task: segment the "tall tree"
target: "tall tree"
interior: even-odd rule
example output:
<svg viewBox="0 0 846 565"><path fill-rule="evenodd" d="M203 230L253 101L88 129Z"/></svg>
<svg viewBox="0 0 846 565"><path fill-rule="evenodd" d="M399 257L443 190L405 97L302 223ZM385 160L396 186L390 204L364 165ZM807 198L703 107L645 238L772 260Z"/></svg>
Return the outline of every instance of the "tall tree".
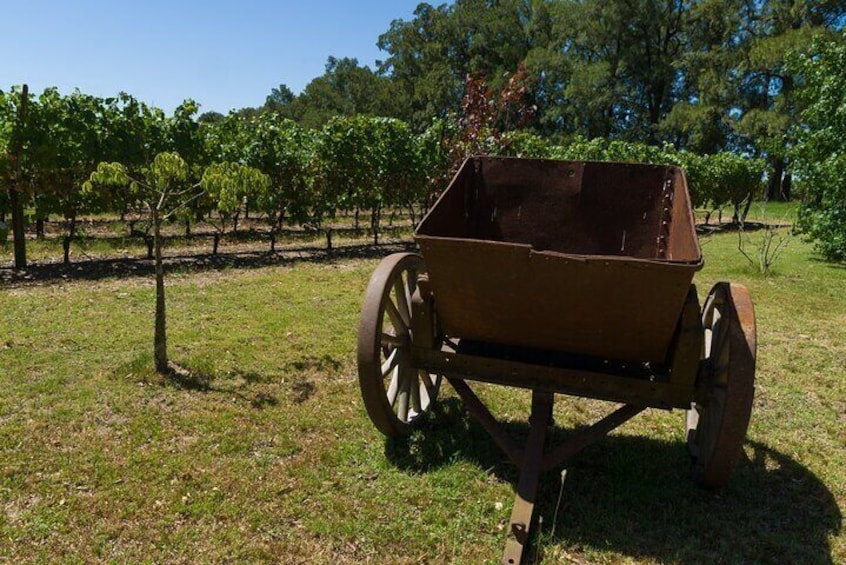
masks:
<svg viewBox="0 0 846 565"><path fill-rule="evenodd" d="M398 112L402 102L402 94L389 79L378 75L367 66L361 66L356 59L329 57L323 75L312 80L305 88L302 94L285 104L279 105L271 105L271 109L278 108L282 116L292 118L305 127L320 128L334 116L349 116L359 114L377 116L393 116Z"/></svg>
<svg viewBox="0 0 846 565"><path fill-rule="evenodd" d="M738 91L741 79L737 69L743 57L743 50L749 36L747 29L748 11L745 0L701 0L691 3L687 20L687 46L675 64L680 74L676 102L658 126L664 138L693 152L712 154L734 145L732 110L740 106Z"/></svg>
<svg viewBox="0 0 846 565"><path fill-rule="evenodd" d="M454 4L436 7L422 2L415 11L413 20L393 20L389 30L379 37L378 46L389 54L380 66L380 72L391 77L402 90L407 98L408 110L401 116L419 130L425 129L433 118L444 118L450 112L458 111L467 75L482 76L494 86L501 86L505 73L512 73L525 58L531 47L531 35L527 28L532 18L533 4L522 0L457 0Z"/></svg>
<svg viewBox="0 0 846 565"><path fill-rule="evenodd" d="M765 197L771 199L789 199L792 175L788 149L792 142L791 127L797 123L800 110L795 97L796 78L786 63L791 53L806 52L817 38L830 36L833 30L842 29L846 12L845 3L828 0L777 0L755 4L756 10L749 14L750 37L745 59L739 67L744 74L743 94L744 98L743 116L738 125L738 132L745 136L752 149L767 159L772 169Z"/></svg>
<svg viewBox="0 0 846 565"><path fill-rule="evenodd" d="M829 260L846 261L846 151L843 140L846 136L846 33L835 39L818 40L808 53L795 57L790 66L802 78L803 86L797 94L804 105L797 143L792 152L805 193L799 217L799 225L815 242L820 252Z"/></svg>

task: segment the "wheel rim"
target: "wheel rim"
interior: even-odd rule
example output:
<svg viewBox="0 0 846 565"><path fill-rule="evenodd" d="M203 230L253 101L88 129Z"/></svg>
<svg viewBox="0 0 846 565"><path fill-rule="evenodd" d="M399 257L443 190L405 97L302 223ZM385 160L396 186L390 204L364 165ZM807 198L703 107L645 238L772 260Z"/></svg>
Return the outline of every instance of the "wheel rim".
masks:
<svg viewBox="0 0 846 565"><path fill-rule="evenodd" d="M704 367L710 382L707 401L700 403L693 402L686 414L687 441L692 460L692 476L697 482L707 487L719 487L727 482L741 454L750 418L753 398L756 349L756 330L754 309L747 290L743 286L718 283L709 294L704 305L702 319L704 330Z"/></svg>
<svg viewBox="0 0 846 565"><path fill-rule="evenodd" d="M411 348L413 341L411 299L417 288L417 276L426 271L421 256L414 254L395 254L384 259L374 272L366 291L359 331L358 352L359 382L366 410L374 425L384 434L391 437L408 433L413 425L430 409L438 394L441 378L414 367L411 357Z"/></svg>

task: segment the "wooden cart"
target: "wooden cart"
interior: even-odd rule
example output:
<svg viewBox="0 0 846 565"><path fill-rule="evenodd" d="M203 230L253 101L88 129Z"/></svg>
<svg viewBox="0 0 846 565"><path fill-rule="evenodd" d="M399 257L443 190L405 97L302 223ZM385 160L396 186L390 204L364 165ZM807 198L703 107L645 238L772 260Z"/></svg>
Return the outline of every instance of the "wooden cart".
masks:
<svg viewBox="0 0 846 565"><path fill-rule="evenodd" d="M414 233L423 254L394 254L382 260L366 290L358 337L359 382L366 410L374 425L389 438L408 433L433 406L443 379L448 380L466 406L521 471L502 563L521 563L529 541L539 476L649 407L686 410L686 428L694 481L710 488L725 485L741 453L752 407L756 349L755 315L749 295L743 285L716 283L701 308L692 279L702 262L683 170L670 166L497 158L470 158ZM532 390L530 432L523 446L510 436L474 393L467 381L479 381ZM546 448L555 394L567 394L623 403L617 409L565 443Z"/></svg>

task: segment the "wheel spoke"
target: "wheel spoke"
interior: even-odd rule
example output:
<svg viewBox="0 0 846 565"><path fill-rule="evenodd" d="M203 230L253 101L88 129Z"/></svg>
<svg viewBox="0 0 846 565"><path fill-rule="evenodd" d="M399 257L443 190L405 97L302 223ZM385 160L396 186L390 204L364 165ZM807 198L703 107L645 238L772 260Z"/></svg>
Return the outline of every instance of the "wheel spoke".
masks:
<svg viewBox="0 0 846 565"><path fill-rule="evenodd" d="M411 323L410 308L409 306L410 302L406 294L405 286L401 275L394 280L394 292L396 296L396 302L398 311L406 327L410 327Z"/></svg>
<svg viewBox="0 0 846 565"><path fill-rule="evenodd" d="M406 341L401 337L385 332L381 332L381 340L383 345L387 344L396 347L401 347L406 345Z"/></svg>
<svg viewBox="0 0 846 565"><path fill-rule="evenodd" d="M420 380L423 384L428 397L431 398L436 394L435 384L432 379L432 376L428 372L424 370L419 370L419 376Z"/></svg>
<svg viewBox="0 0 846 565"><path fill-rule="evenodd" d="M725 390L718 388L713 393L708 405L700 415L698 424L699 456L709 461L713 457L715 445L720 432L720 427L722 424L725 399Z"/></svg>
<svg viewBox="0 0 846 565"><path fill-rule="evenodd" d="M421 397L420 392L421 384L419 378L419 373L413 372L409 380L410 382L411 404L414 411L418 414L422 413L423 409L421 403Z"/></svg>
<svg viewBox="0 0 846 565"><path fill-rule="evenodd" d="M422 409L425 410L431 405L432 397L430 396L428 388L424 384L426 379L427 378L420 374L419 380L420 382L419 387L419 391Z"/></svg>
<svg viewBox="0 0 846 565"><path fill-rule="evenodd" d="M396 413L399 420L406 423L408 422L409 402L409 390L410 380L403 365L399 365L399 392L397 402L397 411Z"/></svg>
<svg viewBox="0 0 846 565"><path fill-rule="evenodd" d="M690 409L686 413L686 440L691 456L697 459L699 451L696 439L699 422L699 406L693 402Z"/></svg>
<svg viewBox="0 0 846 565"><path fill-rule="evenodd" d="M411 304L414 293L417 287L417 274L416 270L409 270L407 273L407 281L405 287L406 297L409 305Z"/></svg>
<svg viewBox="0 0 846 565"><path fill-rule="evenodd" d="M711 340L712 346L712 352L714 351L713 346L722 348L727 343L726 341L730 320L720 312L715 313Z"/></svg>
<svg viewBox="0 0 846 565"><path fill-rule="evenodd" d="M394 369L399 361L399 354L397 349L394 349L385 361L381 366L381 371L383 379Z"/></svg>
<svg viewBox="0 0 846 565"><path fill-rule="evenodd" d="M408 326L403 319L395 304L387 295L385 302L385 311L388 315L397 335L407 334L408 330Z"/></svg>
<svg viewBox="0 0 846 565"><path fill-rule="evenodd" d="M393 369L393 373L391 379L387 392L387 399L389 406L393 407L396 400L399 387L399 365L395 365Z"/></svg>

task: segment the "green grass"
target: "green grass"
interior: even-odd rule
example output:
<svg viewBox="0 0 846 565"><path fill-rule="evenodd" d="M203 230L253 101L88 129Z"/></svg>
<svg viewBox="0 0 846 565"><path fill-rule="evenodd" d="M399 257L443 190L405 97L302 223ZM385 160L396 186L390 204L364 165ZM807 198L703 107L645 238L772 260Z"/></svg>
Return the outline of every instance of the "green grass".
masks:
<svg viewBox="0 0 846 565"><path fill-rule="evenodd" d="M769 201L771 202L754 201L750 206L746 220L750 222L781 225L793 223L796 219L800 205L798 201L785 202ZM709 208L703 208L695 210L695 217L698 222L703 222L710 213L710 223L717 223L721 211L723 222L731 222L734 207L725 206L718 210L713 210Z"/></svg>
<svg viewBox="0 0 846 565"><path fill-rule="evenodd" d="M387 443L374 429L363 410L356 382L355 343L359 302L376 260L300 263L253 269L180 273L167 279L170 357L193 371L194 380L180 384L154 375L151 361L153 286L146 278L0 288L0 562L313 562L324 563L499 562L517 474L445 387L440 409L409 439ZM846 504L846 269L816 260L807 244L795 238L767 278L757 274L736 251L737 235L728 232L703 239L706 267L695 277L701 298L718 279L748 285L757 310L759 339L756 397L745 457L728 488L715 494L698 489L689 481L681 412L647 411L570 462L555 531L551 530L559 492L558 473L546 474L541 485L542 542L531 563L846 562L842 517ZM518 432L524 433L529 400L524 391L480 385L480 396ZM559 438L611 407L601 402L558 397L555 414Z"/></svg>

